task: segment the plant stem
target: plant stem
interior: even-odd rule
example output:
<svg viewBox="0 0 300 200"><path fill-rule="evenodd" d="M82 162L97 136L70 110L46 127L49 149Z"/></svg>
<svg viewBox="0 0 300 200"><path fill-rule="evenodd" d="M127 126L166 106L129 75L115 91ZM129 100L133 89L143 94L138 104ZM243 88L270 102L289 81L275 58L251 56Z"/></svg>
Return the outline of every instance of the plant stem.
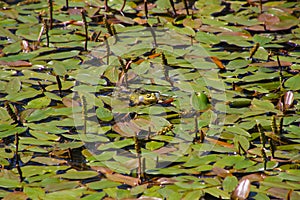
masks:
<svg viewBox="0 0 300 200"><path fill-rule="evenodd" d="M85 11L83 8L81 11L82 19L84 23L85 35L85 43L84 50L87 51L88 37L88 27L85 15Z"/></svg>
<svg viewBox="0 0 300 200"><path fill-rule="evenodd" d="M120 12L124 17L123 9L124 9L126 4L126 0L123 0L123 3L121 9L120 7Z"/></svg>
<svg viewBox="0 0 300 200"><path fill-rule="evenodd" d="M56 80L58 85L58 89L60 94L60 97L62 97L62 84L60 79L58 75L56 75Z"/></svg>
<svg viewBox="0 0 300 200"><path fill-rule="evenodd" d="M16 149L15 153L16 163L16 167L20 177L19 178L21 183L24 179L20 165L20 158L18 153L19 151L19 138L18 131L15 135L15 141Z"/></svg>
<svg viewBox="0 0 300 200"><path fill-rule="evenodd" d="M147 0L144 0L144 10L146 19L148 19L148 7Z"/></svg>
<svg viewBox="0 0 300 200"><path fill-rule="evenodd" d="M107 58L106 64L108 65L109 63L110 47L106 36L104 36L104 40L106 45L107 56L106 54Z"/></svg>
<svg viewBox="0 0 300 200"><path fill-rule="evenodd" d="M51 30L53 26L53 1L52 0L48 0L49 12L50 19L49 20L49 29Z"/></svg>
<svg viewBox="0 0 300 200"><path fill-rule="evenodd" d="M186 11L186 14L189 15L188 5L187 0L183 0Z"/></svg>
<svg viewBox="0 0 300 200"><path fill-rule="evenodd" d="M173 11L173 14L176 16L177 15L174 2L172 1L174 0L169 0L170 3Z"/></svg>
<svg viewBox="0 0 300 200"><path fill-rule="evenodd" d="M43 20L43 24L46 37L46 46L49 47L49 42L50 44L49 37L49 31L48 20L44 19Z"/></svg>

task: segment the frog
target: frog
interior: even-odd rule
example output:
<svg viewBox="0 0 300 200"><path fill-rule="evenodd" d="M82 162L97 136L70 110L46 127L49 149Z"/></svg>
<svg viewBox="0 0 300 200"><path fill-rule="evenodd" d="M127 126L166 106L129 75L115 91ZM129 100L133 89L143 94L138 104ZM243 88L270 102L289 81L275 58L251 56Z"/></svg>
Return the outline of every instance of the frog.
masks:
<svg viewBox="0 0 300 200"><path fill-rule="evenodd" d="M158 102L160 99L160 94L157 92L153 92L143 93L135 92L130 95L129 104L130 106L141 105L149 105L158 103Z"/></svg>

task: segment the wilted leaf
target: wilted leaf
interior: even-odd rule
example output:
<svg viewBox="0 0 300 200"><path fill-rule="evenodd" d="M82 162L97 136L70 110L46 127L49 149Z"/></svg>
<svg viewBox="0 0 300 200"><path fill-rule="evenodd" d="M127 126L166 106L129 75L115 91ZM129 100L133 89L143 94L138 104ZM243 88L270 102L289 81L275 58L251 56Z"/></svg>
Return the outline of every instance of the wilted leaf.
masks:
<svg viewBox="0 0 300 200"><path fill-rule="evenodd" d="M262 15L261 13L258 17L258 20L265 23L266 24L271 25L276 24L280 22L280 19L276 16L272 14L264 13Z"/></svg>
<svg viewBox="0 0 300 200"><path fill-rule="evenodd" d="M106 174L107 179L114 181L123 183L131 186L135 186L139 185L141 181L140 180L139 178L136 178L128 176L123 175L121 174L115 173L113 174Z"/></svg>
<svg viewBox="0 0 300 200"><path fill-rule="evenodd" d="M33 65L29 62L25 61L6 61L0 60L0 65L3 65L11 67L30 67Z"/></svg>
<svg viewBox="0 0 300 200"><path fill-rule="evenodd" d="M238 185L232 193L231 196L232 199L246 200L248 198L250 191L250 185L251 185L249 180L247 179L242 179L242 181L240 181Z"/></svg>
<svg viewBox="0 0 300 200"><path fill-rule="evenodd" d="M17 191L13 191L15 192L10 193L3 198L3 200L25 200L29 197L23 192Z"/></svg>

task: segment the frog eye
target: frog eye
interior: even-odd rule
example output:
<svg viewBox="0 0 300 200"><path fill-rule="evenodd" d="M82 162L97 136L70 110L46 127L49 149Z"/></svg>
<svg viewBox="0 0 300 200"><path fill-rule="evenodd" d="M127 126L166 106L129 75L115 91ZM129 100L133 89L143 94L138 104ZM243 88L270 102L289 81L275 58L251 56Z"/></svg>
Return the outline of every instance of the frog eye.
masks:
<svg viewBox="0 0 300 200"><path fill-rule="evenodd" d="M149 98L151 97L151 94L146 94L146 97Z"/></svg>

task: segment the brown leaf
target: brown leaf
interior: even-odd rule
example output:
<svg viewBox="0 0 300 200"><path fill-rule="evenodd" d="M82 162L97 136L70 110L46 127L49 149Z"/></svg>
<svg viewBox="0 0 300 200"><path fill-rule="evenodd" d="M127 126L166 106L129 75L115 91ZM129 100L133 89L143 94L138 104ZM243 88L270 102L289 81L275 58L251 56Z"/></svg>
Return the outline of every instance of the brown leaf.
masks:
<svg viewBox="0 0 300 200"><path fill-rule="evenodd" d="M267 190L268 194L269 194L280 199L287 199L284 197L287 197L289 192L289 190L281 188L271 188ZM296 197L295 199L297 199Z"/></svg>
<svg viewBox="0 0 300 200"><path fill-rule="evenodd" d="M73 8L69 8L68 10L68 14L71 15L81 15L81 9Z"/></svg>
<svg viewBox="0 0 300 200"><path fill-rule="evenodd" d="M261 13L258 17L258 21L264 22L267 25L272 25L276 24L280 22L280 19L276 16L272 14L264 13L262 15Z"/></svg>
<svg viewBox="0 0 300 200"><path fill-rule="evenodd" d="M240 181L240 182L233 192L232 191L231 199L246 200L249 195L250 191L250 187L251 185L249 179L244 179Z"/></svg>
<svg viewBox="0 0 300 200"><path fill-rule="evenodd" d="M17 191L13 191L15 192L8 193L8 195L7 195L2 199L5 200L26 200L28 198L26 194L23 192Z"/></svg>
<svg viewBox="0 0 300 200"><path fill-rule="evenodd" d="M174 184L175 182L179 182L178 181L172 178L162 177L154 181L160 185Z"/></svg>
<svg viewBox="0 0 300 200"><path fill-rule="evenodd" d="M0 64L1 65L3 65L11 67L30 67L33 65L29 62L20 60L21 61L2 61L1 59Z"/></svg>
<svg viewBox="0 0 300 200"><path fill-rule="evenodd" d="M216 35L219 36L240 36L247 39L252 37L251 34L247 33L240 32L226 31L227 32L223 32L219 34Z"/></svg>
<svg viewBox="0 0 300 200"><path fill-rule="evenodd" d="M169 147L171 148L166 147L162 147L158 149L153 151L155 153L160 154L164 154L176 151L177 149L174 147Z"/></svg>
<svg viewBox="0 0 300 200"><path fill-rule="evenodd" d="M212 143L218 144L218 145L230 148L234 148L234 145L233 144L229 144L229 143L217 140L212 138L207 137L204 139Z"/></svg>
<svg viewBox="0 0 300 200"><path fill-rule="evenodd" d="M91 166L91 170L92 169L96 171L106 175L107 174L113 174L113 171L106 167L98 166Z"/></svg>
<svg viewBox="0 0 300 200"><path fill-rule="evenodd" d="M147 19L139 18L141 17L137 17L133 19L135 22L141 25L143 25L147 24Z"/></svg>
<svg viewBox="0 0 300 200"><path fill-rule="evenodd" d="M80 106L80 102L79 102L67 97L63 97L65 98L62 98L62 103L67 107L76 107Z"/></svg>
<svg viewBox="0 0 300 200"><path fill-rule="evenodd" d="M240 182L245 179L247 179L251 182L258 182L264 180L264 179L266 176L264 174L260 173L253 173L255 174L251 174L244 176L243 177Z"/></svg>
<svg viewBox="0 0 300 200"><path fill-rule="evenodd" d="M118 182L126 184L132 186L136 186L140 184L141 182L142 181L138 178L136 178L128 176L123 175L121 174L115 173L113 174L106 174L107 179L109 179L109 180Z"/></svg>
<svg viewBox="0 0 300 200"><path fill-rule="evenodd" d="M219 167L215 167L211 170L218 176L224 178L228 176L229 176L233 175L227 170Z"/></svg>

